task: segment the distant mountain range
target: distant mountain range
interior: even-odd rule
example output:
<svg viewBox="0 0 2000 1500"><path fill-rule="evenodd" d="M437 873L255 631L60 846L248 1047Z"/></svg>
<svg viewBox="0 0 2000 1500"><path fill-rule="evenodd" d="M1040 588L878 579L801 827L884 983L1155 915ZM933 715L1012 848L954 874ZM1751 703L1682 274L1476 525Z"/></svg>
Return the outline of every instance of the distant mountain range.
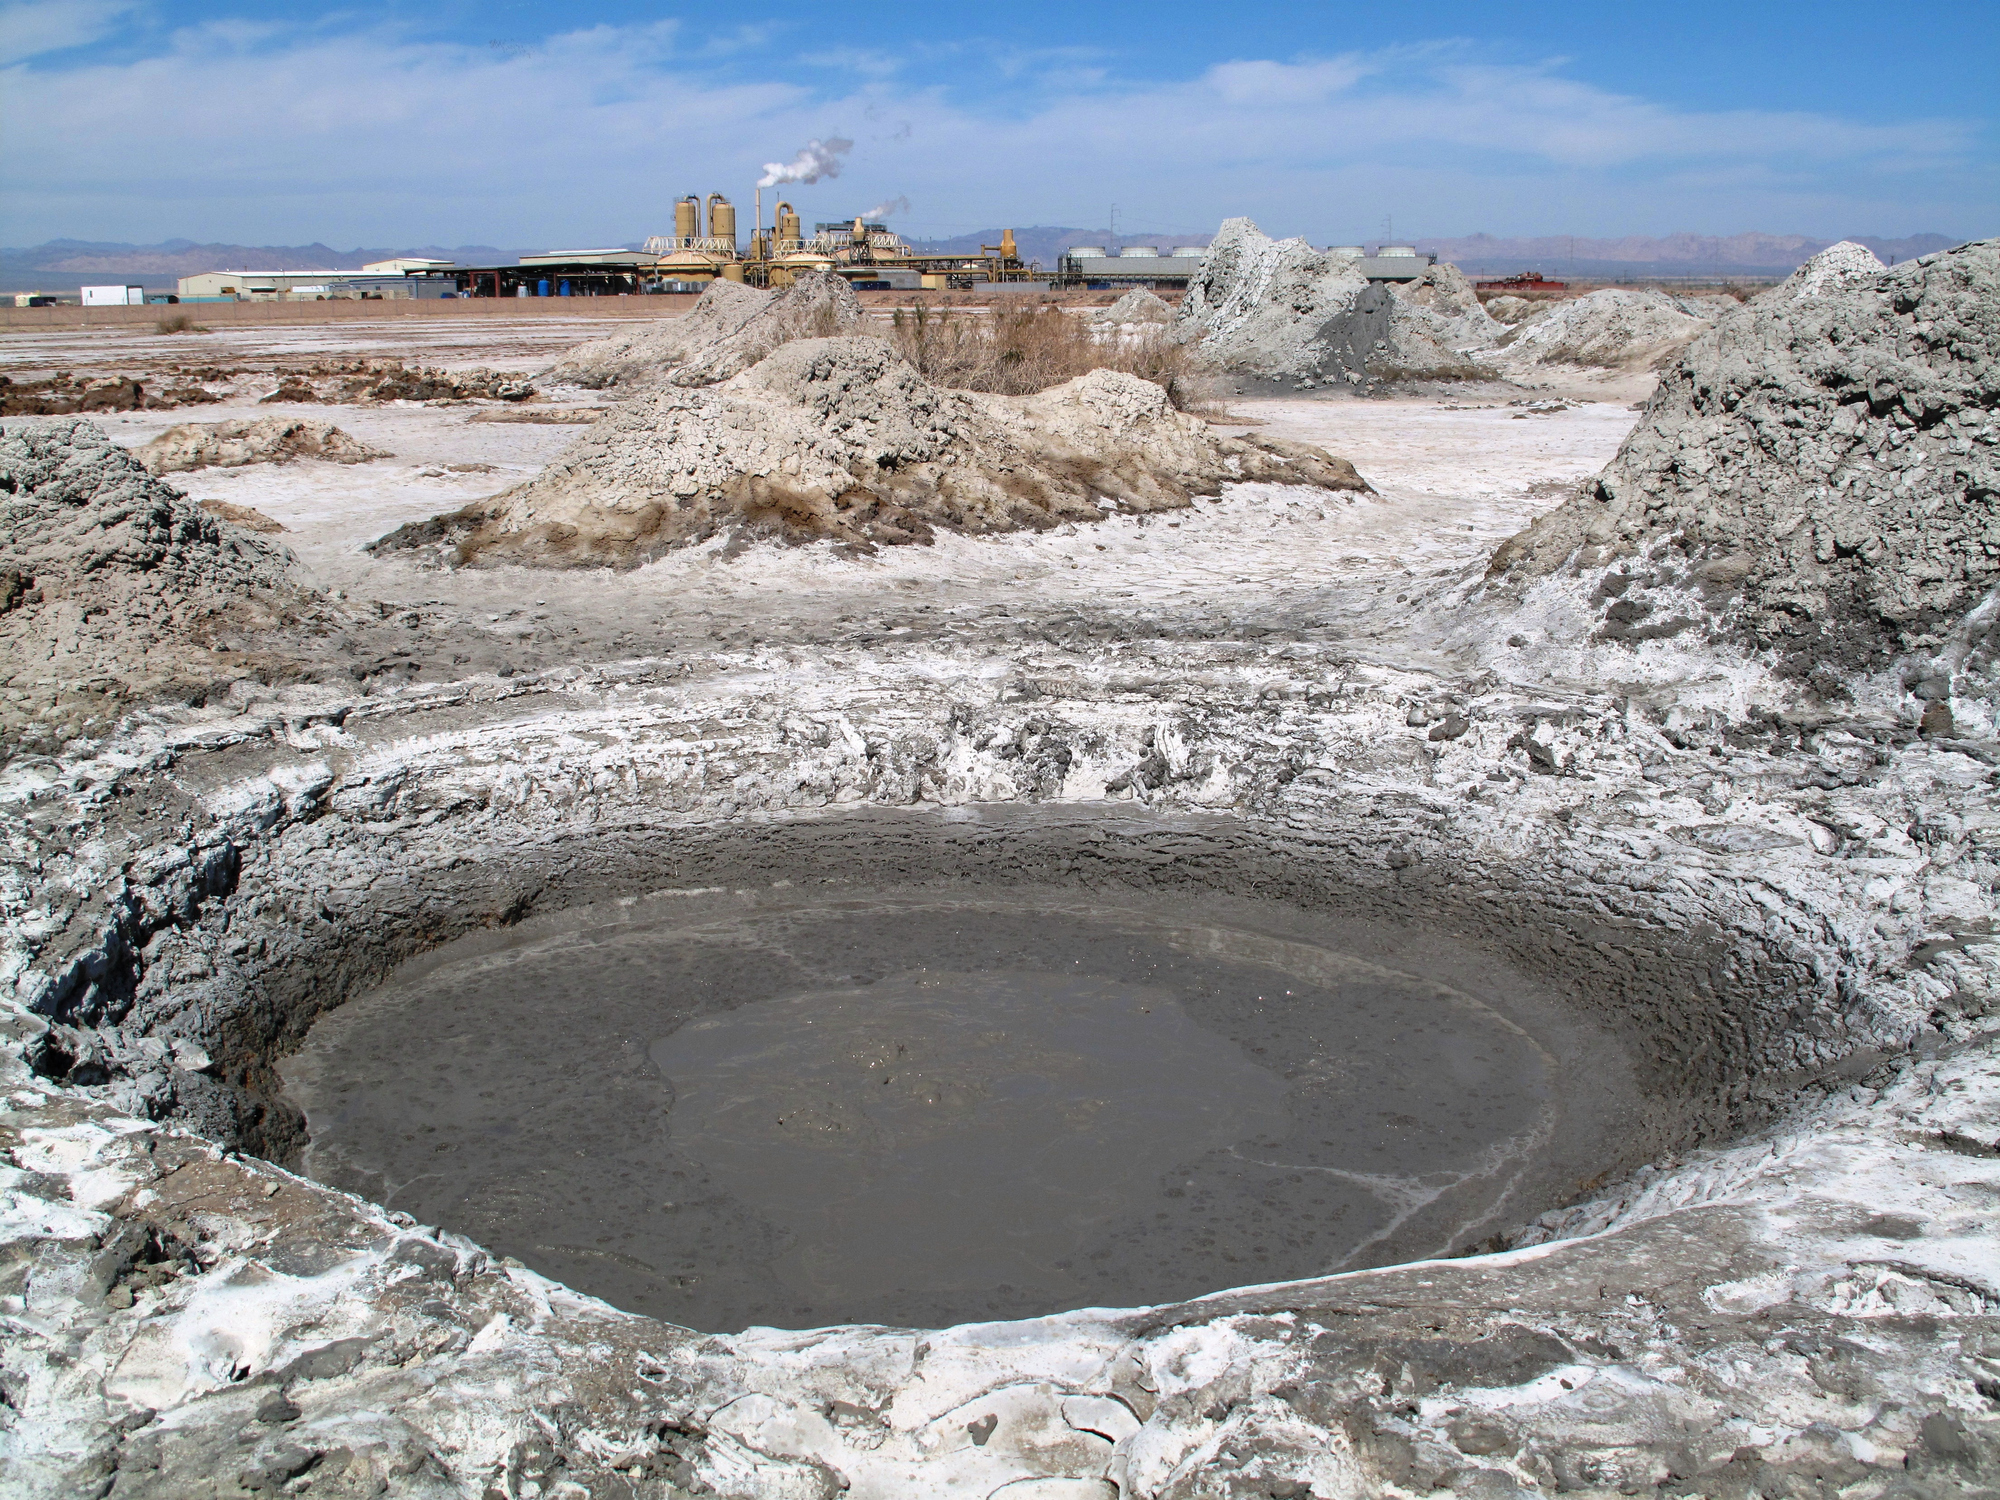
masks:
<svg viewBox="0 0 2000 1500"><path fill-rule="evenodd" d="M0 292L38 290L69 293L82 284L126 282L170 292L180 277L213 270L357 269L366 263L402 256L434 257L468 265L506 263L548 247L505 249L486 245L386 247L339 251L320 243L298 246L246 246L175 239L148 245L62 239L32 247L0 249ZM1482 234L1415 240L1414 247L1480 275L1504 275L1526 270L1587 279L1742 276L1765 277L1784 274L1833 241L1802 236L1748 233L1723 237L1688 234L1610 239L1561 236L1502 238ZM1135 231L1112 239L1101 229L1037 225L1013 230L1021 256L1050 270L1071 245L1157 245L1162 250L1207 242L1209 235ZM1890 264L1953 246L1957 241L1937 233L1899 237L1852 235ZM931 252L976 254L981 245L998 244L1002 230L994 228L944 239L910 241L914 247Z"/></svg>
<svg viewBox="0 0 2000 1500"><path fill-rule="evenodd" d="M1661 237L1594 238L1561 236L1502 238L1486 235L1417 239L1414 247L1452 262L1469 273L1509 273L1537 268L1547 274L1653 276L1787 273L1835 241L1801 236L1752 233L1721 237L1680 233ZM1887 264L1953 247L1958 241L1936 233L1896 238L1871 235L1847 236L1870 249Z"/></svg>
<svg viewBox="0 0 2000 1500"><path fill-rule="evenodd" d="M1725 237L1686 234L1612 239L1560 236L1503 238L1487 235L1417 239L1413 247L1476 274L1511 274L1528 269L1593 278L1745 275L1766 277L1785 274L1835 241L1804 236L1749 233ZM1165 252L1179 245L1207 244L1210 234L1136 232L1109 239L1104 230L1057 226L1034 226L1013 231L1022 257L1053 269L1058 257L1076 243L1115 249L1134 244L1155 245ZM1869 235L1852 236L1889 264L1951 247L1960 242L1936 233L1897 238ZM981 244L997 244L1001 231L997 228L944 240L912 241L913 246L942 253L975 253Z"/></svg>

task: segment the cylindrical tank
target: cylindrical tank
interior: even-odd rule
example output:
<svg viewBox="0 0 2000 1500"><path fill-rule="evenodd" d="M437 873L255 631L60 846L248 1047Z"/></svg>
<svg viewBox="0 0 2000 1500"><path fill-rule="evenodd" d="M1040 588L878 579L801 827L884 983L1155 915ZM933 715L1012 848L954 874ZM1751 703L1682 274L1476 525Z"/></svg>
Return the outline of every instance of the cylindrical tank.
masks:
<svg viewBox="0 0 2000 1500"><path fill-rule="evenodd" d="M1200 258L1207 253L1207 246L1193 245L1195 246L1177 246L1173 248L1172 255L1177 258Z"/></svg>
<svg viewBox="0 0 2000 1500"><path fill-rule="evenodd" d="M1414 247L1402 245L1384 245L1377 250L1378 257L1415 257L1417 252Z"/></svg>
<svg viewBox="0 0 2000 1500"><path fill-rule="evenodd" d="M713 192L708 198L709 236L732 244L736 243L736 226L734 209L725 196Z"/></svg>
<svg viewBox="0 0 2000 1500"><path fill-rule="evenodd" d="M724 280L741 283L745 280L745 268L742 262L732 260L723 265L721 273Z"/></svg>
<svg viewBox="0 0 2000 1500"><path fill-rule="evenodd" d="M700 237L702 215L701 202L698 196L690 194L677 201L675 205L675 237L684 244L688 241Z"/></svg>
<svg viewBox="0 0 2000 1500"><path fill-rule="evenodd" d="M1119 252L1121 257L1146 258L1153 258L1158 256L1159 252L1157 246L1142 245L1126 246Z"/></svg>
<svg viewBox="0 0 2000 1500"><path fill-rule="evenodd" d="M1364 258L1365 252L1362 246L1356 245L1336 245L1329 248L1329 254L1340 258L1354 260Z"/></svg>
<svg viewBox="0 0 2000 1500"><path fill-rule="evenodd" d="M790 202L781 201L775 207L775 238L781 242L798 242L802 237L801 220Z"/></svg>
<svg viewBox="0 0 2000 1500"><path fill-rule="evenodd" d="M1074 259L1105 258L1106 252L1104 248L1099 246L1072 246L1066 253Z"/></svg>

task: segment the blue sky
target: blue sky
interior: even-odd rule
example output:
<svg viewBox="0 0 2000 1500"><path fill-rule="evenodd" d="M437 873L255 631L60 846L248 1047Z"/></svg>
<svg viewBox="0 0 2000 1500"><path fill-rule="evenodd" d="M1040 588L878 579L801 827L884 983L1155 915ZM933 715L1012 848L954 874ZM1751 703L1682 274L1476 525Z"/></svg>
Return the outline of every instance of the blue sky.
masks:
<svg viewBox="0 0 2000 1500"><path fill-rule="evenodd" d="M0 0L0 239L218 240L255 243L572 245L617 242L665 228L678 193L721 190L745 205L764 162L788 161L810 140L851 139L838 177L784 189L810 221L907 198L897 225L927 236L1011 223L1105 224L1111 204L1131 229L1204 233L1230 213L1324 242L1455 234L1942 233L1965 237L2000 232L2000 145L1992 80L2000 71L2000 4L1715 4L1249 4L1016 3L992 8L765 3L747 21L718 6L440 2L411 8Z"/></svg>

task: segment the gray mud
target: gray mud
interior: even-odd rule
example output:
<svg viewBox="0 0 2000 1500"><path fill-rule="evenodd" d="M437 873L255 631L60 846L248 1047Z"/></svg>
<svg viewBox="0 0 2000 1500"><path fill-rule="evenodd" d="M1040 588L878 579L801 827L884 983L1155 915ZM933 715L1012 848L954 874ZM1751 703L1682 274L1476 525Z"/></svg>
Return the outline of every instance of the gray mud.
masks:
<svg viewBox="0 0 2000 1500"><path fill-rule="evenodd" d="M385 987L324 1017L282 1071L309 1119L311 1175L469 1235L619 1306L707 1330L877 1322L920 1326L1181 1299L1228 1286L1313 1275L1466 1248L1566 1197L1628 1146L1639 1114L1622 1049L1527 981L1431 937L1360 927L1266 902L1192 903L1182 898L1041 890L969 898L843 889L836 900L785 891L692 893L547 917L503 938L480 934L405 966Z"/></svg>

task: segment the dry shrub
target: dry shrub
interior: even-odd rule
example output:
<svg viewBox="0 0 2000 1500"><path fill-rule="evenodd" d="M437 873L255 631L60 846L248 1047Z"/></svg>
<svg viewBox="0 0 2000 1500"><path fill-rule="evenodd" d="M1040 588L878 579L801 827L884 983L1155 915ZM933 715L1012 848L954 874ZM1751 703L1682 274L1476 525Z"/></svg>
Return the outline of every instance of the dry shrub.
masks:
<svg viewBox="0 0 2000 1500"><path fill-rule="evenodd" d="M185 333L206 333L210 331L207 327L197 324L188 314L182 313L169 316L163 316L156 320L156 332L162 335Z"/></svg>
<svg viewBox="0 0 2000 1500"><path fill-rule="evenodd" d="M1162 386L1177 409L1192 410L1208 405L1209 391L1196 369L1191 345L1174 342L1163 327L1129 330L1099 328L1051 303L990 309L982 313L940 313L920 304L913 310L895 312L891 338L902 355L931 381L954 388L1010 395L1034 394L1100 368L1124 371Z"/></svg>

